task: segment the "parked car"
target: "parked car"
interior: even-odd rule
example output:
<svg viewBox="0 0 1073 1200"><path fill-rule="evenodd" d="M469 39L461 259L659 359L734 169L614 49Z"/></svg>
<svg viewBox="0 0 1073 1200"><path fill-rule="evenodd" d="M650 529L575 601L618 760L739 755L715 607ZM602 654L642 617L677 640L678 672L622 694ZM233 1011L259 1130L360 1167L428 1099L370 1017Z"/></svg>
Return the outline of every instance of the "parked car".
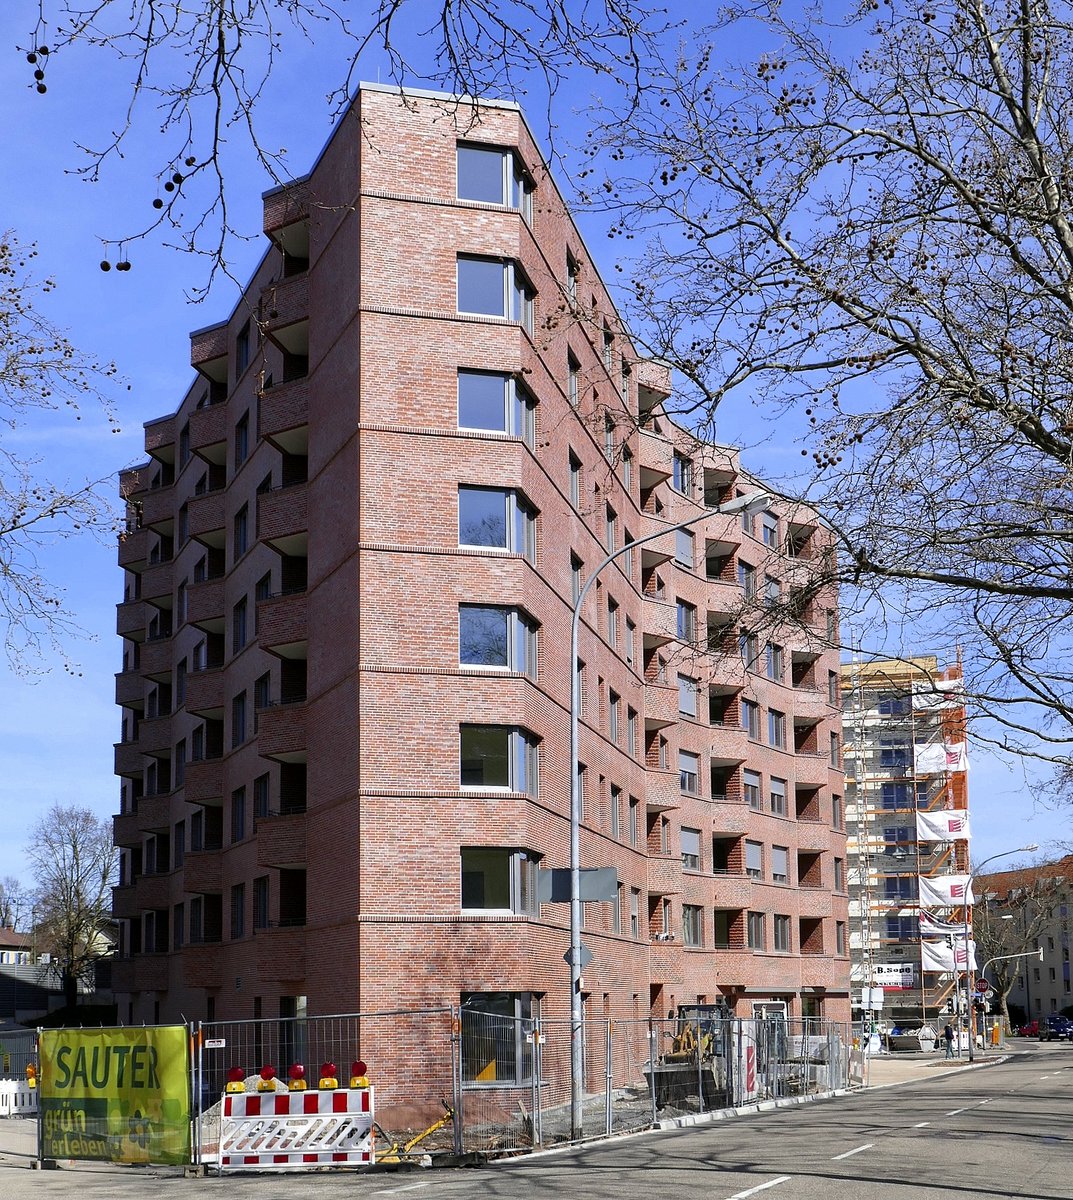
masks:
<svg viewBox="0 0 1073 1200"><path fill-rule="evenodd" d="M1038 1038L1042 1041L1062 1040L1068 1038L1073 1027L1073 1021L1059 1014L1050 1014L1039 1027Z"/></svg>
<svg viewBox="0 0 1073 1200"><path fill-rule="evenodd" d="M1039 1030L1039 1023L1037 1019L1033 1020L1019 1027L1016 1032L1018 1036L1025 1037L1034 1037L1038 1036Z"/></svg>

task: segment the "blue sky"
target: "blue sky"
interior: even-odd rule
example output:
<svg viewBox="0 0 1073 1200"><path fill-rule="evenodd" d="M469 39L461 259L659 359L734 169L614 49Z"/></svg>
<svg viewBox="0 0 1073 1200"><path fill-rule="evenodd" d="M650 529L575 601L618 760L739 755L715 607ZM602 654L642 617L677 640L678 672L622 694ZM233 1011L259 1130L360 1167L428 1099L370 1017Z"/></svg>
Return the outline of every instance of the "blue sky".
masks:
<svg viewBox="0 0 1073 1200"><path fill-rule="evenodd" d="M122 76L112 61L85 53L58 55L48 65L48 93L41 97L31 88L30 67L11 47L24 43L36 17L36 0L8 0L0 20L6 51L0 58L0 92L5 98L6 170L0 178L1 225L40 245L39 271L55 276L59 286L47 310L81 348L117 363L131 390L118 394L122 432L116 436L88 405L78 425L62 416L37 420L18 435L19 448L44 459L51 479L113 476L126 465L143 460L142 422L174 410L190 381L188 332L225 316L236 298L233 286L223 279L208 302L192 307L183 294L204 282L204 265L189 256L148 243L130 248L131 272L100 271L100 238L128 231L150 215L159 140L145 129L104 182L90 185L66 172L81 162L75 140L94 144L123 112ZM118 810L119 783L112 774L112 742L118 737L119 711L114 704L114 680L121 645L114 635L115 605L123 589L114 546L87 539L63 542L41 560L90 638L70 646L80 673L68 674L59 662L39 678L19 677L0 662L0 751L4 765L0 810L0 876L21 874L28 829L54 802L86 804L105 817ZM268 146L285 149L296 175L310 166L331 128L324 94L339 61L331 45L294 45L275 76L260 117ZM1065 835L1067 818L1047 809L1020 762L974 753L969 789L975 817L975 858L1032 841L1045 844ZM800 453L791 423L757 432L755 412L740 398L721 411L721 440L738 442L749 429L748 465L762 475L789 472ZM232 218L253 240L234 249L234 272L242 280L262 252L260 192L271 183L248 155L233 173ZM613 282L610 251L596 218L579 220L596 263ZM568 137L574 123L572 109L585 103L587 84L559 98L554 115ZM370 56L359 77L376 80L382 65ZM952 658L954 645L918 647ZM538 134L540 110L529 113Z"/></svg>

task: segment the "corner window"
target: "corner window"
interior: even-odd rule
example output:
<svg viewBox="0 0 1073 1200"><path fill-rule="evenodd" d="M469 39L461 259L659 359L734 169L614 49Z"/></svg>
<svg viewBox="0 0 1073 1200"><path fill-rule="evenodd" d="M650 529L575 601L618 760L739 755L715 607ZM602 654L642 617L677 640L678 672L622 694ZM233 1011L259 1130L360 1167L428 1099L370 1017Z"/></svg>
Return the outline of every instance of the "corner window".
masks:
<svg viewBox="0 0 1073 1200"><path fill-rule="evenodd" d="M480 725L460 725L460 787L501 788L536 796L537 792L537 777L538 759L536 739L528 731L510 726Z"/></svg>
<svg viewBox="0 0 1073 1200"><path fill-rule="evenodd" d="M513 152L508 149L464 143L457 146L457 195L459 199L507 206L518 210L527 221L531 221L533 185Z"/></svg>
<svg viewBox="0 0 1073 1200"><path fill-rule="evenodd" d="M535 916L539 915L536 886L539 857L529 852L495 847L463 847L461 851L461 906L462 910L495 911Z"/></svg>
<svg viewBox="0 0 1073 1200"><path fill-rule="evenodd" d="M469 256L457 256L457 303L459 313L498 317L520 323L531 333L533 326L533 307L535 292L513 260Z"/></svg>
<svg viewBox="0 0 1073 1200"><path fill-rule="evenodd" d="M458 370L458 426L463 429L500 431L522 439L532 448L535 444L535 400L519 382L507 373Z"/></svg>
<svg viewBox="0 0 1073 1200"><path fill-rule="evenodd" d="M536 560L536 511L513 490L460 485L458 491L459 525L459 546L498 548L522 555L532 562Z"/></svg>
<svg viewBox="0 0 1073 1200"><path fill-rule="evenodd" d="M461 605L459 609L459 660L462 665L506 669L537 678L537 625L518 609L497 606Z"/></svg>

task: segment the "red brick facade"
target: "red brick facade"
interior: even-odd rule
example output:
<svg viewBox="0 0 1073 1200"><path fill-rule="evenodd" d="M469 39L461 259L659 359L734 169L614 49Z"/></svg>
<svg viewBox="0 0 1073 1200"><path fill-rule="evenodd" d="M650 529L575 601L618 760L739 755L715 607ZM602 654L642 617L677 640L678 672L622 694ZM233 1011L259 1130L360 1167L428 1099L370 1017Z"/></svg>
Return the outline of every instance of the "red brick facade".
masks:
<svg viewBox="0 0 1073 1200"><path fill-rule="evenodd" d="M619 903L586 903L583 940L594 955L584 975L590 1011L636 1017L701 1000L748 1015L754 1002L784 1001L792 1015L849 1016L839 729L833 595L790 607L828 540L814 513L775 502L749 524L714 507L763 486L742 472L735 450L699 443L662 414L668 373L636 356L517 108L507 104L455 111L441 98L364 88L306 180L264 199L270 249L230 319L191 336L197 379L175 415L147 426L149 465L123 475L132 528L119 549L128 584L118 620L125 658L116 686L126 734L115 755L124 801L115 825L125 871L115 899L132 983L121 1017L288 1015L304 996L309 1014L457 1004L465 992L531 993L547 1017L568 1012L568 904L534 903L527 863L566 868L569 842L570 623L574 587L615 547L703 513L687 543L671 531L605 568L585 603L579 652L584 668L582 865L617 868ZM535 631L535 661L467 665L460 650L460 605L511 610L509 629ZM497 430L460 425L459 371L499 373L510 413L520 384L533 415ZM458 199L458 141L503 150L506 203ZM459 255L502 267L504 317L459 312ZM501 489L507 521L461 536L459 488ZM532 301L532 323L512 319L517 287ZM746 613L741 580L758 598Z"/></svg>

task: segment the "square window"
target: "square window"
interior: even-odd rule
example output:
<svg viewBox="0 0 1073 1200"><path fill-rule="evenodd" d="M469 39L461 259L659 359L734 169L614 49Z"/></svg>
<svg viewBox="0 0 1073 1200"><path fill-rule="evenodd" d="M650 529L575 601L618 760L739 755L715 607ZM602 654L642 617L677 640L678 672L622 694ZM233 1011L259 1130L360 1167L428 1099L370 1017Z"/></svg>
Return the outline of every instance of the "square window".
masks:
<svg viewBox="0 0 1073 1200"><path fill-rule="evenodd" d="M532 332L534 292L516 265L510 260L459 255L457 261L457 304L459 313L497 317L517 322Z"/></svg>
<svg viewBox="0 0 1073 1200"><path fill-rule="evenodd" d="M496 911L535 916L539 915L539 905L537 899L537 866L540 858L529 852L495 847L462 847L461 852L461 910Z"/></svg>
<svg viewBox="0 0 1073 1200"><path fill-rule="evenodd" d="M514 490L460 485L458 489L459 546L495 548L506 550L523 556L533 563L536 558L536 511Z"/></svg>
<svg viewBox="0 0 1073 1200"><path fill-rule="evenodd" d="M456 156L457 186L456 193L459 199L506 206L518 210L526 221L531 221L533 185L513 151L502 148L461 142L457 147Z"/></svg>
<svg viewBox="0 0 1073 1200"><path fill-rule="evenodd" d="M507 726L460 725L460 786L488 789L506 789L537 796L537 775L538 757L536 739L525 730Z"/></svg>
<svg viewBox="0 0 1073 1200"><path fill-rule="evenodd" d="M459 605L459 660L462 665L505 669L536 677L537 625L517 609L497 606Z"/></svg>
<svg viewBox="0 0 1073 1200"><path fill-rule="evenodd" d="M535 401L525 388L509 374L467 370L458 370L458 428L503 432L522 439L532 448L535 443Z"/></svg>
<svg viewBox="0 0 1073 1200"><path fill-rule="evenodd" d="M480 993L464 992L461 996L461 1073L463 1086L479 1086L487 1080L493 1080L498 1084L526 1085L532 1078L532 1044L524 1038L533 1016L533 1002L531 993L490 992Z"/></svg>

